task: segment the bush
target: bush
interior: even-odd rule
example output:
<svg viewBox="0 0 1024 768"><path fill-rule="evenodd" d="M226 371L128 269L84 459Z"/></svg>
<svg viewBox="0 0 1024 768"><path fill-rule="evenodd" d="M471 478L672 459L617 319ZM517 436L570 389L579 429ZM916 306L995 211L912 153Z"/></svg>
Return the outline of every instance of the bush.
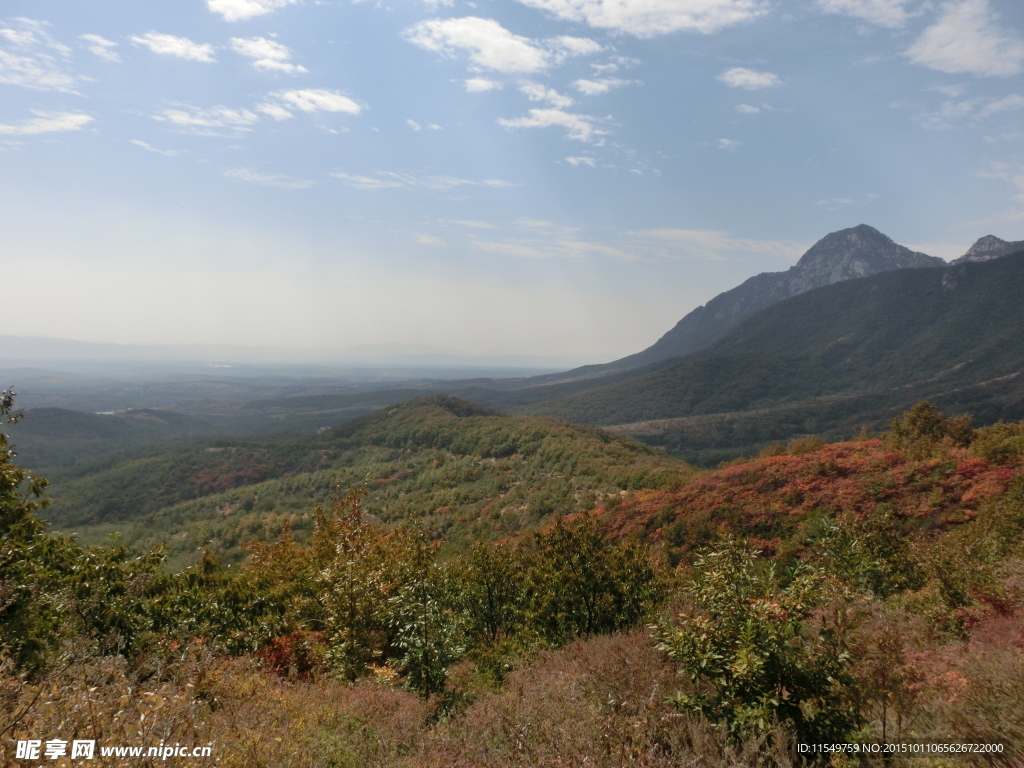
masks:
<svg viewBox="0 0 1024 768"><path fill-rule="evenodd" d="M885 437L886 442L892 449L904 454L910 459L922 459L941 454L953 447L967 447L976 436L971 424L972 418L967 414L946 418L932 403L922 401L890 422L890 431Z"/></svg>
<svg viewBox="0 0 1024 768"><path fill-rule="evenodd" d="M1009 423L999 422L991 426L978 429L974 440L970 446L970 453L994 464L1007 464L1020 461L1024 456L1024 421L1017 423Z"/></svg>
<svg viewBox="0 0 1024 768"><path fill-rule="evenodd" d="M824 610L833 588L824 573L804 566L783 585L772 563L759 564L756 552L741 542L728 540L697 557L685 589L690 605L674 622L662 622L658 629L659 646L692 682L692 692L678 692L673 699L679 709L725 726L735 738L765 733L780 721L793 729L800 742L842 741L860 722L853 700L849 672L852 660L846 648L850 629L843 609Z"/></svg>

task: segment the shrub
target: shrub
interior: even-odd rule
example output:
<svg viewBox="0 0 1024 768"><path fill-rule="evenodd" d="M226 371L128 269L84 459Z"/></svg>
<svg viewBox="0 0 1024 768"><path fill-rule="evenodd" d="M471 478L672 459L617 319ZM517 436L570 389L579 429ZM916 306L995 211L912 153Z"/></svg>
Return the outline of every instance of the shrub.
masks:
<svg viewBox="0 0 1024 768"><path fill-rule="evenodd" d="M792 727L801 742L842 741L860 721L853 703L849 670L852 661L846 647L850 630L843 609L823 610L833 589L823 572L804 566L783 586L772 563L761 564L754 549L734 540L727 540L697 557L685 588L691 605L673 622L662 622L658 629L659 646L692 682L693 692L678 692L673 699L679 709L725 726L734 737L765 734L778 720Z"/></svg>
<svg viewBox="0 0 1024 768"><path fill-rule="evenodd" d="M967 414L946 418L933 404L923 401L890 422L890 431L885 437L887 444L893 449L904 454L912 459L921 459L939 454L952 447L967 447L975 437L975 432L971 426L971 417Z"/></svg>
<svg viewBox="0 0 1024 768"><path fill-rule="evenodd" d="M978 429L975 437L970 446L970 453L994 464L1007 464L1020 461L1024 456L1024 421L1017 423L1009 423L999 422L991 426Z"/></svg>

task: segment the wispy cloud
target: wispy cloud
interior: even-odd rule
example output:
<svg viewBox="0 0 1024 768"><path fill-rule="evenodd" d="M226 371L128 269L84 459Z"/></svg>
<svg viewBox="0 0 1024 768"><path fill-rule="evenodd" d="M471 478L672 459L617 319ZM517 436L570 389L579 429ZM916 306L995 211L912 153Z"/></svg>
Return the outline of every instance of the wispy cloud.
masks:
<svg viewBox="0 0 1024 768"><path fill-rule="evenodd" d="M735 107L736 111L742 114L757 114L761 112L761 109L757 107L745 104L740 104Z"/></svg>
<svg viewBox="0 0 1024 768"><path fill-rule="evenodd" d="M616 88L635 83L637 81L626 80L618 78L602 78L597 80L579 79L573 82L573 87L577 90L586 95L593 95L602 94Z"/></svg>
<svg viewBox="0 0 1024 768"><path fill-rule="evenodd" d="M99 35L89 34L83 34L78 37L87 43L88 50L97 56L109 62L116 63L121 61L120 56L113 50L118 44L112 41L107 40Z"/></svg>
<svg viewBox="0 0 1024 768"><path fill-rule="evenodd" d="M411 174L386 171L377 171L370 175L349 174L338 172L329 174L352 188L366 190L397 189L424 189L432 191L444 191L462 187L484 187L497 188L513 186L510 182L496 179L472 180L449 176L439 175L418 176Z"/></svg>
<svg viewBox="0 0 1024 768"><path fill-rule="evenodd" d="M818 7L825 12L850 16L886 28L898 28L904 25L909 15L906 9L909 0L818 0Z"/></svg>
<svg viewBox="0 0 1024 768"><path fill-rule="evenodd" d="M416 236L416 240L419 244L430 247L440 247L446 245L445 241L441 238L436 236L424 233L418 233Z"/></svg>
<svg viewBox="0 0 1024 768"><path fill-rule="evenodd" d="M362 113L363 107L352 99L341 92L323 89L300 89L277 92L272 95L291 107L307 112L339 112L355 115Z"/></svg>
<svg viewBox="0 0 1024 768"><path fill-rule="evenodd" d="M586 142L594 142L597 136L602 135L606 132L596 128L597 118L587 115L566 112L560 109L530 109L527 116L511 119L500 118L496 121L502 126L510 129L560 127L566 130L568 138Z"/></svg>
<svg viewBox="0 0 1024 768"><path fill-rule="evenodd" d="M495 20L476 17L464 17L451 19L434 19L420 22L404 30L402 34L406 40L425 50L452 57L463 51L467 55L472 68L480 70L491 70L508 74L527 74L541 72L574 56L590 55L601 50L601 45L590 39L562 36L539 41L512 33Z"/></svg>
<svg viewBox="0 0 1024 768"><path fill-rule="evenodd" d="M79 130L85 125L94 121L93 117L82 113L66 112L53 113L33 110L36 117L24 120L17 124L0 124L0 135L36 135L45 133L75 131Z"/></svg>
<svg viewBox="0 0 1024 768"><path fill-rule="evenodd" d="M74 92L74 87L79 78L65 71L62 64L70 58L71 50L53 38L47 31L47 23L19 17L0 27L0 72L0 83L15 85L39 91L51 91Z"/></svg>
<svg viewBox="0 0 1024 768"><path fill-rule="evenodd" d="M287 120L295 116L289 111L279 104L268 102L263 102L253 108L277 121Z"/></svg>
<svg viewBox="0 0 1024 768"><path fill-rule="evenodd" d="M741 67L736 67L725 71L716 78L730 87L736 87L751 90L755 90L778 86L781 82L778 76L770 72L761 72Z"/></svg>
<svg viewBox="0 0 1024 768"><path fill-rule="evenodd" d="M502 88L502 84L500 82L481 77L475 77L463 81L467 92L472 93L479 93Z"/></svg>
<svg viewBox="0 0 1024 768"><path fill-rule="evenodd" d="M734 237L723 231L679 229L652 229L627 233L636 240L634 247L654 255L671 258L692 257L716 261L729 259L731 254L742 253L751 253L771 256L794 262L807 250L808 244L790 241L746 239Z"/></svg>
<svg viewBox="0 0 1024 768"><path fill-rule="evenodd" d="M284 45L262 37L252 38L231 38L231 46L233 50L243 56L253 59L253 65L256 69L264 71L278 71L290 74L304 73L309 71L305 68L290 62L292 52Z"/></svg>
<svg viewBox="0 0 1024 768"><path fill-rule="evenodd" d="M151 31L142 36L133 36L129 39L137 45L146 47L155 53L203 63L212 63L216 61L213 57L213 46L209 44L200 44L186 38Z"/></svg>
<svg viewBox="0 0 1024 768"><path fill-rule="evenodd" d="M159 154L165 156L176 156L182 153L177 150L161 150L153 147L146 142L133 139L128 142L147 151Z"/></svg>
<svg viewBox="0 0 1024 768"><path fill-rule="evenodd" d="M756 0L619 0L613 2L607 0L518 0L525 5L545 11L565 20L586 22L592 27L628 33L643 38L681 31L692 31L709 34L738 23L750 20L767 12L767 3Z"/></svg>
<svg viewBox="0 0 1024 768"><path fill-rule="evenodd" d="M258 115L246 109L233 109L222 105L207 109L182 104L180 108L165 109L159 114L152 116L155 120L167 122L185 130L206 135L222 135L213 133L208 129L229 129L236 132L251 131L250 126L258 121Z"/></svg>
<svg viewBox="0 0 1024 768"><path fill-rule="evenodd" d="M296 179L291 177L274 174L263 173L247 168L225 169L224 176L242 182L271 187L276 187L295 190L307 189L317 183L311 180Z"/></svg>
<svg viewBox="0 0 1024 768"><path fill-rule="evenodd" d="M496 225L490 223L472 220L462 220L438 219L438 223L443 224L452 224L463 227L467 227L473 229L492 229L496 228Z"/></svg>
<svg viewBox="0 0 1024 768"><path fill-rule="evenodd" d="M816 201L816 206L829 211L839 210L853 205L854 201L849 198L833 198L831 199L824 199Z"/></svg>
<svg viewBox="0 0 1024 768"><path fill-rule="evenodd" d="M963 0L945 4L937 21L926 29L905 54L911 61L945 73L966 73L988 76L1010 76L1020 73L1024 67L1024 40L1017 31L999 26L987 0Z"/></svg>
<svg viewBox="0 0 1024 768"><path fill-rule="evenodd" d="M980 109L978 113L978 118L985 118L995 114L1024 108L1024 97L1019 94L1010 94L1004 98L991 102Z"/></svg>
<svg viewBox="0 0 1024 768"><path fill-rule="evenodd" d="M519 90L526 95L532 101L546 101L559 108L571 106L576 102L570 97L562 94L541 84L532 82L528 82L520 85Z"/></svg>
<svg viewBox="0 0 1024 768"><path fill-rule="evenodd" d="M207 0L207 5L210 11L221 15L225 20L230 22L247 20L254 17L267 14L284 7L295 4L298 0Z"/></svg>
<svg viewBox="0 0 1024 768"><path fill-rule="evenodd" d="M566 159L564 160L574 166L586 165L592 168L596 167L596 162L595 158L589 157L583 157L572 156L564 158Z"/></svg>
<svg viewBox="0 0 1024 768"><path fill-rule="evenodd" d="M721 138L716 141L717 146L720 150L731 151L735 151L741 144L741 142L725 138Z"/></svg>

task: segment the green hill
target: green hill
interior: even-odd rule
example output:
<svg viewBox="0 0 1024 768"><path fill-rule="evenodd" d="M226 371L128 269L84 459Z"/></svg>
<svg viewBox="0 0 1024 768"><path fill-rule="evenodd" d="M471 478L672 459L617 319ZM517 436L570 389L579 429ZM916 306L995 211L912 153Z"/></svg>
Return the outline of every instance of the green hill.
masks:
<svg viewBox="0 0 1024 768"><path fill-rule="evenodd" d="M1024 252L983 263L966 263L945 268L900 270L825 286L774 305L746 321L713 346L670 367L604 387L519 408L516 412L551 416L579 423L618 425L659 420L733 415L733 423L742 422L740 447L811 431L846 430L858 424L884 421L919 399L930 398L946 407L970 411L982 422L1024 417L1024 307ZM646 439L686 451L687 443L671 425L647 425ZM696 438L701 429L689 424L689 447L728 447L728 440Z"/></svg>
<svg viewBox="0 0 1024 768"><path fill-rule="evenodd" d="M264 442L223 439L120 463L86 477L55 483L50 492L56 501L46 515L58 529L75 530L86 543L118 530L126 543L142 546L167 541L180 564L193 556L199 546L208 546L233 559L241 555L240 545L249 540L275 538L286 522L301 537L311 528L313 506L348 488L365 482L367 511L386 524L416 520L457 550L471 538L497 539L540 524L554 516L590 508L609 495L642 488L663 488L678 485L690 471L687 465L654 449L596 428L572 425L545 418L515 418L463 400L440 395L412 400L345 423L316 436Z"/></svg>

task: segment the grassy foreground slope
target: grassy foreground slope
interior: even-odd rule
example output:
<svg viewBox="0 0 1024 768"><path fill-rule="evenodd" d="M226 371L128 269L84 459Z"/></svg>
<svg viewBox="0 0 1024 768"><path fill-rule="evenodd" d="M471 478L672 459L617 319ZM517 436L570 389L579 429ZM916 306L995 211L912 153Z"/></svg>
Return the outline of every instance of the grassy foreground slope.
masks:
<svg viewBox="0 0 1024 768"><path fill-rule="evenodd" d="M286 523L301 537L311 529L313 506L350 487L366 484L365 509L386 525L416 520L457 548L470 536L493 540L537 525L550 517L591 508L606 496L631 490L676 486L691 472L688 466L644 445L592 427L572 425L545 418L516 418L461 400L440 395L412 400L349 422L314 437L264 443L225 440L121 463L91 476L55 485L48 517L58 528L76 530L86 542L118 530L126 543L145 545L167 540L176 553L194 552L203 545L234 557L240 555L239 546L249 539L274 539Z"/></svg>
<svg viewBox="0 0 1024 768"><path fill-rule="evenodd" d="M916 401L926 398L973 413L980 423L1024 417L1024 296L1017 287L1024 284L1023 252L988 262L931 269L898 270L820 288L771 306L735 329L715 345L672 367L590 391L570 395L517 410L582 423L611 425L762 410L759 418L745 420L741 446L808 432L822 432L857 422L883 422ZM685 449L685 441L663 437L671 425L648 431L659 434L670 449ZM700 431L691 427L688 436L690 445L702 445ZM729 444L713 437L703 445Z"/></svg>

